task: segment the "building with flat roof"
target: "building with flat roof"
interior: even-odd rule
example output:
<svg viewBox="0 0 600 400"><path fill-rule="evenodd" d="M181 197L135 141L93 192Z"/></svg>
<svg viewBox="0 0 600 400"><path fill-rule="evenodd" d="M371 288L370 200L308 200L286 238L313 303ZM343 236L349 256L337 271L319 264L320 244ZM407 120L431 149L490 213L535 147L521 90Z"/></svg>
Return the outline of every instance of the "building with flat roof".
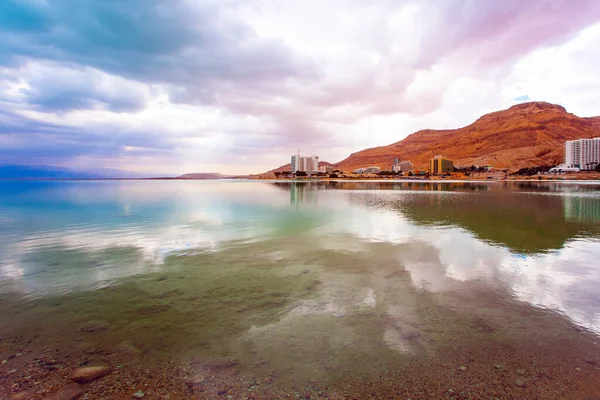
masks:
<svg viewBox="0 0 600 400"><path fill-rule="evenodd" d="M298 153L291 156L291 172L294 173L299 171L308 172L319 172L319 157L315 155L311 156L301 156L299 150Z"/></svg>
<svg viewBox="0 0 600 400"><path fill-rule="evenodd" d="M353 171L354 174L378 174L380 171L381 173L381 168L376 166L369 166L371 167L360 168Z"/></svg>
<svg viewBox="0 0 600 400"><path fill-rule="evenodd" d="M454 165L452 160L443 157L439 155L430 160L430 173L434 175L452 173L454 169Z"/></svg>
<svg viewBox="0 0 600 400"><path fill-rule="evenodd" d="M600 137L596 138L590 139L582 139L567 141L565 143L565 151L564 166L567 168L577 168L585 170L595 169L600 162Z"/></svg>
<svg viewBox="0 0 600 400"><path fill-rule="evenodd" d="M414 165L409 161L407 160L403 161L399 160L401 159L395 158L392 167L392 171L395 172L409 172L413 170L414 169Z"/></svg>
<svg viewBox="0 0 600 400"><path fill-rule="evenodd" d="M334 170L334 167L329 165L324 165L319 167L319 171L323 173L332 174Z"/></svg>

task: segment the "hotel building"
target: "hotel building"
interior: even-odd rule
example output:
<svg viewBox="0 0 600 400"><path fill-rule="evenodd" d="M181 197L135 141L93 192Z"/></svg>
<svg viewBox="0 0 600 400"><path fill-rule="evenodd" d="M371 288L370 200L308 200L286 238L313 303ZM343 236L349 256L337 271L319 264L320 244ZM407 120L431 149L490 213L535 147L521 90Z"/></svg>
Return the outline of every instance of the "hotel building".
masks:
<svg viewBox="0 0 600 400"><path fill-rule="evenodd" d="M319 157L314 155L312 156L301 156L299 152L296 154L291 156L291 172L303 171L304 172L319 172Z"/></svg>
<svg viewBox="0 0 600 400"><path fill-rule="evenodd" d="M434 158L430 160L430 173L436 175L434 174L439 174L452 173L454 169L454 165L452 160L443 157L439 155L434 157Z"/></svg>
<svg viewBox="0 0 600 400"><path fill-rule="evenodd" d="M565 160L564 164L567 168L594 169L600 162L600 137L596 138L590 139L583 139L568 141L565 142Z"/></svg>

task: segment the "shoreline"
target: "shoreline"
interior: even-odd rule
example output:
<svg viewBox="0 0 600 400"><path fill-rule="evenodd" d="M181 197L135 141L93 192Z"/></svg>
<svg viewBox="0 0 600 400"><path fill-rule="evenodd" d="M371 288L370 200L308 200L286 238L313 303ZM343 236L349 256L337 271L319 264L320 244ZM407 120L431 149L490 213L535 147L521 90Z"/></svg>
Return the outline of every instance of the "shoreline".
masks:
<svg viewBox="0 0 600 400"><path fill-rule="evenodd" d="M59 397L61 393L73 388L72 375L75 370L89 366L106 366L111 370L109 374L75 386L87 398L122 399L139 398L176 400L183 399L246 399L251 400L279 398L300 399L380 399L399 398L424 399L519 398L555 399L595 398L600 395L600 365L599 336L566 320L550 318L539 309L530 309L521 305L514 312L532 319L523 333L497 336L498 321L487 321L462 315L478 332L475 337L458 337L446 343L437 343L437 351L403 356L377 373L360 373L360 368L349 372L337 371L338 377L295 375L260 357L254 362L230 356L155 357L154 350L136 347L135 341L127 340L118 344L109 338L113 335L120 336L99 321L92 321L74 328L75 333L59 334L65 329L56 327L20 329L13 333L0 331L0 400L33 400L75 398L79 397ZM410 341L420 341L423 337L414 335ZM73 324L68 318L57 322Z"/></svg>
<svg viewBox="0 0 600 400"><path fill-rule="evenodd" d="M483 183L514 182L528 181L533 182L550 182L554 183L567 182L587 182L600 183L600 174L589 178L558 178L542 176L538 178L528 177L516 177L504 179L485 179L480 177L442 178L412 178L408 177L396 178L369 177L323 178L298 178L242 177L220 178L214 179L192 178L170 178L166 177L152 178L0 178L0 182L41 182L64 181L229 181L266 181L289 182L302 182L357 181L394 182L419 182L442 183L472 182Z"/></svg>
<svg viewBox="0 0 600 400"><path fill-rule="evenodd" d="M28 301L15 294L1 296L0 350L0 400L58 400L66 397L51 397L73 387L71 376L80 367L100 365L108 367L111 373L75 387L89 398L120 399L140 398L155 399L328 399L397 398L424 399L523 398L552 399L594 398L600 396L600 335L580 326L557 311L551 311L513 298L508 290L498 287L492 291L474 282L455 282L455 291L429 292L415 288L411 272L389 267L386 252L366 258L351 267L314 267L292 266L287 259L265 266L243 258L261 249L260 244L248 244L243 247L214 254L171 257L166 271L130 277L98 290L55 295ZM296 314L292 310L326 296L332 282L343 287L361 271L368 276L383 310L355 302L362 297L339 298L339 305L348 311L345 315ZM396 314L389 314L389 307L402 309ZM289 250L288 241L279 245Z"/></svg>

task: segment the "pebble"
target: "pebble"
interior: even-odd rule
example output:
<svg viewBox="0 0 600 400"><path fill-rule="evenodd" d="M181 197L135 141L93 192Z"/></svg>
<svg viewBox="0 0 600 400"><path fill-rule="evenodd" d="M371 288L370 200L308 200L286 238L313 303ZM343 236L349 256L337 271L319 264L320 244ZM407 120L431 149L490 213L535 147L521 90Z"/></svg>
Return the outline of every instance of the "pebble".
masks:
<svg viewBox="0 0 600 400"><path fill-rule="evenodd" d="M12 370L8 370L8 374L10 375L11 374L17 373L17 370L15 369L10 369Z"/></svg>
<svg viewBox="0 0 600 400"><path fill-rule="evenodd" d="M1 365L3 365L9 362L7 361L9 360L2 360L1 363Z"/></svg>
<svg viewBox="0 0 600 400"><path fill-rule="evenodd" d="M520 369L518 369L517 371L516 369L516 374L519 375L524 376L526 374L524 370Z"/></svg>
<svg viewBox="0 0 600 400"><path fill-rule="evenodd" d="M195 376L191 378L188 382L193 385L204 383L206 380L205 376L201 375L195 375Z"/></svg>
<svg viewBox="0 0 600 400"><path fill-rule="evenodd" d="M89 366L78 368L71 374L71 380L81 383L89 382L95 380L108 374L111 372L111 367L106 365L98 365L94 366Z"/></svg>
<svg viewBox="0 0 600 400"><path fill-rule="evenodd" d="M134 398L139 399L143 398L145 396L144 392L140 391L138 391L133 394L133 396Z"/></svg>
<svg viewBox="0 0 600 400"><path fill-rule="evenodd" d="M579 372L581 372L582 371L580 367L576 367L575 370Z"/></svg>
<svg viewBox="0 0 600 400"><path fill-rule="evenodd" d="M519 387L523 387L527 384L526 383L523 379L519 378L518 377L515 381L515 385Z"/></svg>
<svg viewBox="0 0 600 400"><path fill-rule="evenodd" d="M71 383L62 387L58 391L45 400L73 400L79 398L84 392L83 387L77 383Z"/></svg>
<svg viewBox="0 0 600 400"><path fill-rule="evenodd" d="M29 398L31 398L32 393L30 392L25 391L23 392L15 393L9 397L9 400L25 400Z"/></svg>
<svg viewBox="0 0 600 400"><path fill-rule="evenodd" d="M461 371L466 371L467 369L467 367L462 365L457 368Z"/></svg>

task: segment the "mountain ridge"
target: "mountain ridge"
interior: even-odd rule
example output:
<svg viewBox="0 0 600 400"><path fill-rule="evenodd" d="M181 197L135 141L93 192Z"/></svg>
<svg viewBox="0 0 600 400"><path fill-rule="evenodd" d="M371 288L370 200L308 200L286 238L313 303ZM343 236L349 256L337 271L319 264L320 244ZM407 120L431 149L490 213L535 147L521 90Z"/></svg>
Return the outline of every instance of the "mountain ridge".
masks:
<svg viewBox="0 0 600 400"><path fill-rule="evenodd" d="M398 158L411 161L418 168L426 168L430 158L439 154L454 160L455 164L460 166L481 165L490 165L500 168L516 169L547 164L560 164L563 159L563 142L569 140L600 136L600 117L592 117L582 118L570 113L562 106L544 102L529 102L515 105L504 110L495 111L482 116L472 123L462 128L437 130L425 129L413 133L402 140L389 145L370 148L355 152L345 159L332 165L347 172L359 168L373 165L389 170L393 159Z"/></svg>

